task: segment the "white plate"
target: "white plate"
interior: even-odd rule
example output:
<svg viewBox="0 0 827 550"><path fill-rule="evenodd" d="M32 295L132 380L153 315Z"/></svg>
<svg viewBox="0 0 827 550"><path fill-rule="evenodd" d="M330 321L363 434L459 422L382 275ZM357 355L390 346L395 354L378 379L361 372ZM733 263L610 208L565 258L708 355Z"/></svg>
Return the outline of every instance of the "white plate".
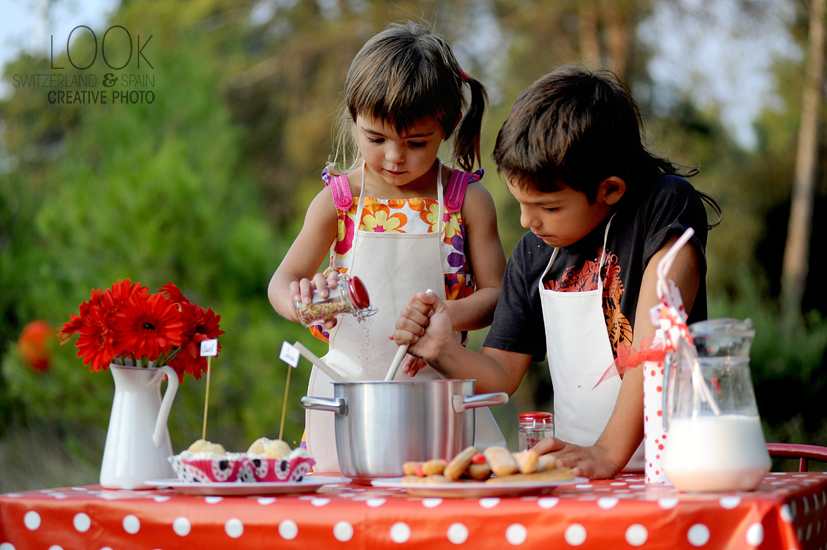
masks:
<svg viewBox="0 0 827 550"><path fill-rule="evenodd" d="M508 483L502 482L494 483L476 482L472 481L432 484L412 484L402 483L402 477L371 480L374 487L404 489L410 496L423 497L461 498L478 498L502 496L512 496L533 493L546 493L558 486L571 485L587 482L589 478L581 477L576 477L570 480L551 480L528 483Z"/></svg>
<svg viewBox="0 0 827 550"><path fill-rule="evenodd" d="M167 479L146 481L147 485L160 488L167 487L184 494L199 495L238 496L251 495L280 494L315 492L324 486L350 483L351 479L343 477L320 476L314 477L307 476L302 481L294 482L183 482L177 479Z"/></svg>

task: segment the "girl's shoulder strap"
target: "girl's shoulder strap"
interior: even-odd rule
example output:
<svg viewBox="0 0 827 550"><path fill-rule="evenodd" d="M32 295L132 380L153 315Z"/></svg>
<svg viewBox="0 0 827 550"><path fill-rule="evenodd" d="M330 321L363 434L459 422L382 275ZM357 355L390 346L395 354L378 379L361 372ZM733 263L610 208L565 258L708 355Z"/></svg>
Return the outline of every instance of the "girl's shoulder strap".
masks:
<svg viewBox="0 0 827 550"><path fill-rule="evenodd" d="M461 210L468 184L480 180L484 174L484 170L480 169L475 172L471 173L453 169L445 195L445 208L447 213L455 213Z"/></svg>
<svg viewBox="0 0 827 550"><path fill-rule="evenodd" d="M330 175L326 167L322 173L322 178L325 182L325 186L329 186L331 191L336 209L342 211L348 211L353 203L353 198L348 180L346 174L336 175Z"/></svg>

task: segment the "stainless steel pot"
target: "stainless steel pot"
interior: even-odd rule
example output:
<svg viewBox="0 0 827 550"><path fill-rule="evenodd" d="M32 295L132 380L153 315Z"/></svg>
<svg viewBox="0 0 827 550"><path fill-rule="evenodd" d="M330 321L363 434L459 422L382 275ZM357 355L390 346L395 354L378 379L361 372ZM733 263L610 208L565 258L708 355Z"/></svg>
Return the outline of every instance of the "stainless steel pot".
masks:
<svg viewBox="0 0 827 550"><path fill-rule="evenodd" d="M475 380L450 380L334 382L334 399L329 399L306 396L301 399L303 408L335 412L335 434L339 463L342 474L358 481L381 477L394 477L403 475L402 464L407 461L423 461L438 458L449 459L474 442L474 408L508 403L508 396L505 392L474 395Z"/></svg>

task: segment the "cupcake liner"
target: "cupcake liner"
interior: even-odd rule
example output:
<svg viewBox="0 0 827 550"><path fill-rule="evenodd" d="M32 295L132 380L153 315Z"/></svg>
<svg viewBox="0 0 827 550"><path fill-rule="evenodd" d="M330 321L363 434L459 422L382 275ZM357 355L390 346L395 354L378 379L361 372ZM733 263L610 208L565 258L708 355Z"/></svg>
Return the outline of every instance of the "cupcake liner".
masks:
<svg viewBox="0 0 827 550"><path fill-rule="evenodd" d="M249 458L243 453L228 453L224 455L217 455L210 453L182 453L168 458L179 480L186 482L217 482L254 481L252 474Z"/></svg>
<svg viewBox="0 0 827 550"><path fill-rule="evenodd" d="M281 459L265 458L250 458L249 461L251 471L255 481L262 482L297 482L302 480L303 476L307 474L315 463L315 460L306 456L290 456Z"/></svg>

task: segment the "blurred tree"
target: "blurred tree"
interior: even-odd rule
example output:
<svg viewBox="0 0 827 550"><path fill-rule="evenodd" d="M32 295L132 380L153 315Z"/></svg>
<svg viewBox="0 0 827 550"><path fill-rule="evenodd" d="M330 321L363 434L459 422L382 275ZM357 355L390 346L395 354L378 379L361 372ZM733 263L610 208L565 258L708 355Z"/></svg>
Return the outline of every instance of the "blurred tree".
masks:
<svg viewBox="0 0 827 550"><path fill-rule="evenodd" d="M818 172L819 129L823 116L822 109L825 80L824 61L825 31L825 0L811 0L810 7L807 65L803 84L801 114L796 155L795 176L781 281L781 324L786 334L794 330L800 325L802 301L808 274L808 263L813 220L813 205Z"/></svg>

